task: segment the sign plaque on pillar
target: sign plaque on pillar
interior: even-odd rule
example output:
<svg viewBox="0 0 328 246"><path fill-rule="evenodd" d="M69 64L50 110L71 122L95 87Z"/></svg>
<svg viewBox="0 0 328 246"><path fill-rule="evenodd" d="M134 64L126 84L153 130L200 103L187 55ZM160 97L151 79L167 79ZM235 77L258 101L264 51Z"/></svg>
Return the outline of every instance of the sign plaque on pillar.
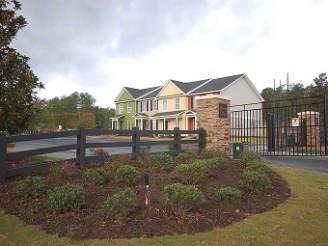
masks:
<svg viewBox="0 0 328 246"><path fill-rule="evenodd" d="M219 118L228 118L228 115L227 104L221 103L219 103Z"/></svg>

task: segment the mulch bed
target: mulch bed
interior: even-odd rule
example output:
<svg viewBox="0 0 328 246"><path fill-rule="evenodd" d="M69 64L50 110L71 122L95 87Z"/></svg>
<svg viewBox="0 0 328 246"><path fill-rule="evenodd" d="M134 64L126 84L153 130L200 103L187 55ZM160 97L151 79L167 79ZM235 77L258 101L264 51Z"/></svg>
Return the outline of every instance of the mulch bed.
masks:
<svg viewBox="0 0 328 246"><path fill-rule="evenodd" d="M77 239L94 238L106 239L111 238L145 238L171 234L188 234L208 231L214 228L225 227L250 216L270 210L282 203L290 196L291 192L287 182L270 169L266 171L273 185L273 189L269 193L261 194L255 194L243 185L243 173L245 166L242 161L233 160L228 168L211 177L202 180L197 185L206 197L206 203L202 207L191 211L184 217L176 217L168 208L163 205L163 186L179 181L170 173L156 173L146 169L140 168L141 173L148 173L150 181L150 206L145 206L145 189L144 180L140 179L140 184L133 186L118 183L113 180L102 186L85 182L82 178L83 170L73 167L67 179L55 179L52 171L45 171L31 174L46 177L51 190L56 186L70 183L83 186L87 195L86 199L87 205L83 210L58 214L50 213L45 206L48 195L36 199L28 198L18 198L15 194L15 186L24 176L8 178L6 184L0 185L0 209L19 218L27 223L52 234L62 237L69 237ZM139 203L134 212L124 220L109 221L100 210L108 196L127 188L132 188L138 195ZM223 203L218 199L216 192L219 188L228 186L235 187L242 191L241 203L237 205L231 205ZM15 166L21 166L25 164L21 160L8 163L8 168ZM103 165L99 163L87 164L89 168Z"/></svg>

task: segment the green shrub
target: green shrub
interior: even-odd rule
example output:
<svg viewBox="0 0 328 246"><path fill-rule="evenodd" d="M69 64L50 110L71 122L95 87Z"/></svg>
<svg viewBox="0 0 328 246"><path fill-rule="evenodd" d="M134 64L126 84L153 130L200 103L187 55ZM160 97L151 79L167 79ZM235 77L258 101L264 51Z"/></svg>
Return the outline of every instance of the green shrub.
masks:
<svg viewBox="0 0 328 246"><path fill-rule="evenodd" d="M188 211L201 205L205 202L205 198L201 191L199 191L197 187L193 185L189 186L186 186L180 183L173 183L175 184L171 184L164 187L164 199L167 205L171 208L172 212L178 216L182 216L186 214Z"/></svg>
<svg viewBox="0 0 328 246"><path fill-rule="evenodd" d="M246 168L245 171L256 171L264 173L263 172L265 171L266 167L263 161L261 160L253 160L255 161L251 161L248 163Z"/></svg>
<svg viewBox="0 0 328 246"><path fill-rule="evenodd" d="M138 168L128 165L121 165L123 166L119 166L116 171L117 181L120 182L128 184L134 184L141 180L140 179L141 175L138 169Z"/></svg>
<svg viewBox="0 0 328 246"><path fill-rule="evenodd" d="M256 171L248 170L246 171L245 169L244 174L244 182L247 187L255 193L262 193L270 190L272 187L270 179L264 174L260 172Z"/></svg>
<svg viewBox="0 0 328 246"><path fill-rule="evenodd" d="M209 159L202 159L205 160L204 163L206 165L210 172L211 173L209 174L218 172L220 170L226 169L230 164L230 159L228 159L224 157L218 156L220 157L217 157Z"/></svg>
<svg viewBox="0 0 328 246"><path fill-rule="evenodd" d="M239 190L235 188L229 187L225 187L218 190L217 193L221 201L229 203L236 205L236 204L240 203L241 198L242 196L242 192Z"/></svg>
<svg viewBox="0 0 328 246"><path fill-rule="evenodd" d="M203 149L200 154L199 157L199 159L210 159L218 157L220 157L222 154L216 150L214 149Z"/></svg>
<svg viewBox="0 0 328 246"><path fill-rule="evenodd" d="M174 167L174 163L172 158L169 154L165 153L157 153L159 154L150 155L147 160L146 163L146 167L156 171L164 171L168 172L172 171Z"/></svg>
<svg viewBox="0 0 328 246"><path fill-rule="evenodd" d="M174 151L175 150L174 145L175 144L169 144L168 147L169 152L170 151Z"/></svg>
<svg viewBox="0 0 328 246"><path fill-rule="evenodd" d="M48 186L45 179L43 177L37 176L28 176L23 179L17 182L17 184L15 188L16 192L17 197L39 197L39 196L47 191Z"/></svg>
<svg viewBox="0 0 328 246"><path fill-rule="evenodd" d="M194 162L198 157L198 155L196 151L192 150L187 150L177 155L174 159L175 163L178 164L190 164Z"/></svg>
<svg viewBox="0 0 328 246"><path fill-rule="evenodd" d="M191 164L181 164L175 167L174 172L173 170L174 175L184 183L189 184L195 184L204 177L205 177L209 174L209 170L207 165L205 164L206 160L198 160Z"/></svg>
<svg viewBox="0 0 328 246"><path fill-rule="evenodd" d="M133 190L129 188L129 189L124 190L115 194L112 196L107 198L103 207L102 208L106 215L111 218L120 217L124 217L128 216L131 211L133 211L134 207L136 206L138 201L137 196Z"/></svg>
<svg viewBox="0 0 328 246"><path fill-rule="evenodd" d="M93 169L89 169L84 172L83 177L86 181L91 182L93 182L99 185L102 185L108 183L110 179L110 175L108 171L103 168L91 168Z"/></svg>
<svg viewBox="0 0 328 246"><path fill-rule="evenodd" d="M85 192L83 188L80 186L75 185L71 184L55 187L54 191L49 194L49 197L46 203L47 208L51 211L56 213L69 211L76 210L83 208L86 204L85 196Z"/></svg>
<svg viewBox="0 0 328 246"><path fill-rule="evenodd" d="M261 157L258 153L251 151L246 151L241 154L241 158L246 164L246 165L251 162L256 161L261 161Z"/></svg>
<svg viewBox="0 0 328 246"><path fill-rule="evenodd" d="M225 152L217 151L217 157L225 158L226 159L230 161L231 159L231 157Z"/></svg>
<svg viewBox="0 0 328 246"><path fill-rule="evenodd" d="M151 146L140 146L140 154L143 156L145 156L149 154L151 149Z"/></svg>

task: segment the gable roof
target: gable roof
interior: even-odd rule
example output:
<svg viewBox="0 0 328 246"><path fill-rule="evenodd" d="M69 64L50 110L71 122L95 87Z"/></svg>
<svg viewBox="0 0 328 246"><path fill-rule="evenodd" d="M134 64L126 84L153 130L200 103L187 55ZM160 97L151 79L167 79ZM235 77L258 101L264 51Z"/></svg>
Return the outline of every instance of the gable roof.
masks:
<svg viewBox="0 0 328 246"><path fill-rule="evenodd" d="M120 93L116 99L115 98L115 102L117 102L119 97L121 96L125 89L129 94L130 94L133 99L136 99L140 97L153 92L153 91L158 89L162 87L160 86L155 86L157 87L152 87L141 89L134 88L130 87L123 87Z"/></svg>
<svg viewBox="0 0 328 246"><path fill-rule="evenodd" d="M210 80L208 79L198 81L190 82L182 82L174 80L171 79L170 81L178 87L183 93L187 93L192 90L200 86L201 86L208 81Z"/></svg>
<svg viewBox="0 0 328 246"><path fill-rule="evenodd" d="M195 94L208 92L213 91L221 91L234 82L241 77L245 75L243 74L237 74L239 75L235 75L208 80L207 82L203 84L199 87L193 90L189 91L188 95L189 94Z"/></svg>
<svg viewBox="0 0 328 246"><path fill-rule="evenodd" d="M145 94L138 98L139 99L146 99L155 98L161 90L163 87L164 86L161 86L152 91L147 94Z"/></svg>
<svg viewBox="0 0 328 246"><path fill-rule="evenodd" d="M146 94L151 92L159 87L160 86L156 86L156 87L145 88L143 89L139 89L128 87L124 87L135 99L140 97Z"/></svg>

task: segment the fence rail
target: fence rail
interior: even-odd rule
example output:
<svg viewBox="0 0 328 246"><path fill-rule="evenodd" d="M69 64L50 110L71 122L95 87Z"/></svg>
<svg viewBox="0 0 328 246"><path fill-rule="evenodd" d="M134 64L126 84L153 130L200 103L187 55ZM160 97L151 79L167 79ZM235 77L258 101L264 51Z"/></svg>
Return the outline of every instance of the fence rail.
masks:
<svg viewBox="0 0 328 246"><path fill-rule="evenodd" d="M33 172L47 170L53 163L50 162L37 164L19 168L11 169L6 168L7 160L13 160L17 158L23 158L43 154L72 150L76 150L76 157L68 159L62 160L62 162L67 161L75 162L80 168L85 168L86 164L95 161L103 161L107 156L86 156L86 150L90 148L111 147L131 147L131 154L133 159L143 156L140 150L140 146L171 145L174 147L173 151L162 151L175 155L179 154L182 150L182 144L198 144L198 151L201 152L205 147L205 129L191 130L181 130L178 128L174 128L174 130L141 130L137 127L135 127L131 130L113 130L91 129L86 129L83 127L78 128L80 129L60 132L55 132L26 135L8 136L4 133L0 133L0 184L5 183L7 177L26 174ZM7 153L7 143L14 143L55 138L60 138L63 137L76 137L76 144L63 145L59 146ZM93 136L105 135L118 134L129 136L133 136L131 142L114 142L88 143L86 142L87 136ZM173 135L173 140L148 141L141 141L141 136L146 135L159 135ZM198 138L194 139L182 139L182 134L189 134L198 135Z"/></svg>

